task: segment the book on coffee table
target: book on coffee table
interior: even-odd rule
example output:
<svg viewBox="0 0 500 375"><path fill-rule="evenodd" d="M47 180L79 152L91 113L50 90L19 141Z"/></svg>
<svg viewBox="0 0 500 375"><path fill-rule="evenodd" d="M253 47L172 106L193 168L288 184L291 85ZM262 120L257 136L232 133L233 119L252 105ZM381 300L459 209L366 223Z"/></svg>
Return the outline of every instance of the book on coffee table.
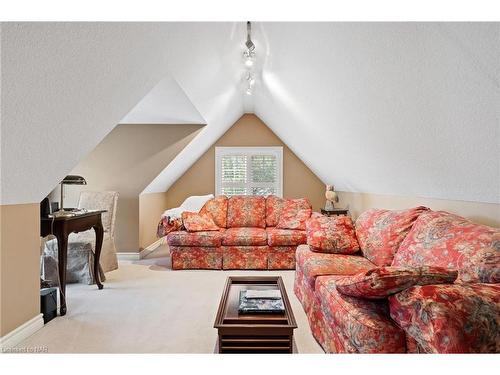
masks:
<svg viewBox="0 0 500 375"><path fill-rule="evenodd" d="M277 299L263 298L247 298L246 296L247 290L240 290L239 302L238 313L243 314L252 314L256 313L271 314L275 313L277 314L284 313L285 309L282 298Z"/></svg>
<svg viewBox="0 0 500 375"><path fill-rule="evenodd" d="M281 299L281 292L277 289L268 289L264 290L246 290L246 294L245 295L247 299Z"/></svg>

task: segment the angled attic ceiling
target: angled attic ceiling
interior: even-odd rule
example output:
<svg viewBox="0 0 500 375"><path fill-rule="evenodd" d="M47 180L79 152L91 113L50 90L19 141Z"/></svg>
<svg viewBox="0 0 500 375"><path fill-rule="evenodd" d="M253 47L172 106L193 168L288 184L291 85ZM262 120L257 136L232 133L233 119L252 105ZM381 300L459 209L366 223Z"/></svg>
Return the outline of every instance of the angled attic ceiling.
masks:
<svg viewBox="0 0 500 375"><path fill-rule="evenodd" d="M26 203L39 202L119 121L167 72L166 56L158 50L165 42L162 33L165 26L151 24L39 23L2 23L1 39L2 95L1 105L2 121L1 180L2 204Z"/></svg>
<svg viewBox="0 0 500 375"><path fill-rule="evenodd" d="M241 47L234 39L236 34L244 34L244 25L229 23L206 24L194 23L1 23L1 65L2 69L1 132L1 204L35 203L44 198L59 182L82 159L164 78L173 75L210 129L203 137L198 137L194 143L202 146L218 138L243 112L242 94L236 88L239 81L239 64L226 57L240 54ZM173 113L170 118L177 119L181 114Z"/></svg>
<svg viewBox="0 0 500 375"><path fill-rule="evenodd" d="M258 73L255 94L250 99L243 94L241 78L244 70L241 58L245 36L245 23L81 24L2 24L2 203L37 202L128 113L162 80L172 76L207 125L143 192L166 191L245 111L254 112L325 182L334 183L339 190L500 203L500 60L500 24L487 23L254 23L253 39L257 47ZM148 113L176 119L180 113L157 110L153 101Z"/></svg>
<svg viewBox="0 0 500 375"><path fill-rule="evenodd" d="M261 88L256 93L255 112L325 182L334 183L338 190L500 203L500 58L500 24L373 23L353 24L324 24L302 24L299 30L295 24L267 24L263 26L269 54L263 71Z"/></svg>
<svg viewBox="0 0 500 375"><path fill-rule="evenodd" d="M122 124L206 124L205 120L194 106L185 93L173 77L169 76L161 80L119 123Z"/></svg>
<svg viewBox="0 0 500 375"><path fill-rule="evenodd" d="M259 23L254 29L259 75L251 108L325 183L333 183L338 190L500 203L500 31L500 25L491 23ZM199 156L195 151L200 144L205 151L208 139L201 143L189 145L143 192L165 192ZM239 56L231 55L231 59L237 61Z"/></svg>

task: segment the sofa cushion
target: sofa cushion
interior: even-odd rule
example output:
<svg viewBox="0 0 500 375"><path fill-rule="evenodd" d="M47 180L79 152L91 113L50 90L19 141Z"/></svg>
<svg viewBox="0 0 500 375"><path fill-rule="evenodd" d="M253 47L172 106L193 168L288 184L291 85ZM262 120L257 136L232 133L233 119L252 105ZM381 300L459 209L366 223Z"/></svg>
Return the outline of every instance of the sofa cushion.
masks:
<svg viewBox="0 0 500 375"><path fill-rule="evenodd" d="M441 211L435 212L422 213L415 223L412 229L401 244L394 258L392 266L412 266L431 265L454 269L458 269L459 273L457 282L477 282L494 283L500 281L500 264L499 260L500 248L500 229L472 223L466 219L453 214Z"/></svg>
<svg viewBox="0 0 500 375"><path fill-rule="evenodd" d="M269 250L269 246L222 246L223 266L223 269L267 269L268 256Z"/></svg>
<svg viewBox="0 0 500 375"><path fill-rule="evenodd" d="M291 246L296 245L305 244L307 240L306 236L306 232L301 230L280 229L274 228L266 228L268 245L271 246Z"/></svg>
<svg viewBox="0 0 500 375"><path fill-rule="evenodd" d="M374 263L380 266L391 265L395 254L403 240L409 232L418 216L429 209L425 207L421 206L410 209L399 210L371 209L361 214L356 221L355 225L357 238L359 242L363 255Z"/></svg>
<svg viewBox="0 0 500 375"><path fill-rule="evenodd" d="M372 262L361 256L352 255L319 253L311 251L308 245L300 245L296 251L297 268L300 268L305 278L310 285L313 286L317 276L328 275L351 275L366 271L377 267Z"/></svg>
<svg viewBox="0 0 500 375"><path fill-rule="evenodd" d="M359 251L359 245L356 236L351 218L347 216L334 216L330 217L324 216L308 219L306 225L307 239L307 243L313 251L329 253L334 253L351 254Z"/></svg>
<svg viewBox="0 0 500 375"><path fill-rule="evenodd" d="M227 228L227 218L228 198L225 196L217 196L207 201L200 211L201 214L206 214L210 215L217 226L221 228Z"/></svg>
<svg viewBox="0 0 500 375"><path fill-rule="evenodd" d="M184 211L181 215L184 226L188 232L207 231L218 231L219 227L214 223L213 219L209 215L192 212Z"/></svg>
<svg viewBox="0 0 500 375"><path fill-rule="evenodd" d="M382 299L416 285L441 284L450 284L454 282L457 277L458 272L439 267L422 266L413 268L389 267L381 267L340 279L336 282L337 288L340 293L356 297L372 299Z"/></svg>
<svg viewBox="0 0 500 375"><path fill-rule="evenodd" d="M224 231L222 240L222 244L226 246L262 246L267 245L267 233L265 229L259 228L230 228Z"/></svg>
<svg viewBox="0 0 500 375"><path fill-rule="evenodd" d="M312 211L311 209L302 209L296 210L295 208L285 207L283 210L277 225L276 227L279 229L285 229L306 230L306 221L310 218Z"/></svg>
<svg viewBox="0 0 500 375"><path fill-rule="evenodd" d="M285 199L273 195L269 195L271 196L266 197L266 201L265 205L266 207L266 227L275 227L278 223L281 212L286 201Z"/></svg>
<svg viewBox="0 0 500 375"><path fill-rule="evenodd" d="M370 353L402 353L406 352L405 332L396 325L390 318L387 300L372 300L362 299L341 294L336 287L336 281L340 278L335 276L323 276L317 278L315 288L321 302L321 307L327 326L334 329L334 335L347 341L341 344L347 348L347 352Z"/></svg>
<svg viewBox="0 0 500 375"><path fill-rule="evenodd" d="M195 232L179 231L175 231L167 234L167 241L168 245L173 246L196 246L217 247L221 246L222 240L222 233L219 231L203 231Z"/></svg>
<svg viewBox="0 0 500 375"><path fill-rule="evenodd" d="M239 227L254 227L265 228L266 223L265 216L265 198L261 196L231 196L228 201L228 209L227 226L228 228Z"/></svg>
<svg viewBox="0 0 500 375"><path fill-rule="evenodd" d="M425 352L432 353L500 353L500 284L479 284L460 284L415 286L393 296L389 297L390 309L392 319L412 337Z"/></svg>
<svg viewBox="0 0 500 375"><path fill-rule="evenodd" d="M283 209L287 204L294 204L297 210L302 209L312 209L310 201L306 198L288 199L290 198L281 198L271 195L266 198L266 226L271 227L277 226Z"/></svg>

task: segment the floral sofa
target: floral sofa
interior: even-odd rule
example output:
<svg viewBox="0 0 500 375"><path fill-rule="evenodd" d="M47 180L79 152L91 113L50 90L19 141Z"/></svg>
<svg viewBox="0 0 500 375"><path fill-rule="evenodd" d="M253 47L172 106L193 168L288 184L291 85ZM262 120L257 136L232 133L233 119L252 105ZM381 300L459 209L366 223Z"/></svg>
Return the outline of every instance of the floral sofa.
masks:
<svg viewBox="0 0 500 375"><path fill-rule="evenodd" d="M341 254L333 248L326 252L314 247L329 234L310 227L311 218L307 224L308 245L299 245L296 255L296 268L294 290L306 313L314 336L327 353L445 353L500 352L500 240L500 229L475 224L461 217L445 212L434 212L423 206L403 211L370 210L362 214L352 226L358 245L345 246L346 241L338 236L332 240L343 245L336 248L352 250ZM416 283L394 290L373 278L385 272L406 273L423 266L430 266L456 273L453 278L443 283ZM387 297L373 298L362 289L378 288L382 286L388 289ZM354 291L345 288L346 282L357 287ZM338 228L333 231L347 236L345 229ZM359 283L364 278L366 284Z"/></svg>
<svg viewBox="0 0 500 375"><path fill-rule="evenodd" d="M298 245L306 243L305 221L311 214L311 205L308 199L285 199L274 196L233 196L229 198L225 196L218 196L206 202L199 214L205 217L209 216L215 225L215 230L209 225L210 230L179 230L170 232L167 236L167 242L170 248L173 269L295 269L295 252ZM280 228L279 222L287 218L286 228ZM302 219L302 223L296 222L297 217L305 215Z"/></svg>

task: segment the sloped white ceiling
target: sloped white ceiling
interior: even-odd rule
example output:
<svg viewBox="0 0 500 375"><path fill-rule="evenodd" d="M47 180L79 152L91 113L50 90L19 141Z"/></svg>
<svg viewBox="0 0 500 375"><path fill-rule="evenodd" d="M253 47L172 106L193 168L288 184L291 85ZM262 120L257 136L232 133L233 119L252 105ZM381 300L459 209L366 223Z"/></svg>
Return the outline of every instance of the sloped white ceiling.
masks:
<svg viewBox="0 0 500 375"><path fill-rule="evenodd" d="M242 64L243 43L246 37L246 25L242 23L191 23L177 33L176 39L186 46L184 59L176 59L171 65L171 72L206 121L207 125L151 183L142 193L166 191L221 135L244 113L243 92L240 81L244 71ZM211 39L207 40L207 34L213 35Z"/></svg>
<svg viewBox="0 0 500 375"><path fill-rule="evenodd" d="M253 23L259 74L254 97L244 97L241 79L244 70L241 58L245 36L245 23L81 24L2 24L2 203L38 202L131 110L153 117L177 119L198 113L207 125L144 191L165 191L246 111L253 111L326 183L333 183L340 190L500 203L500 113L499 25L484 23L439 24L433 23ZM184 100L185 107L168 104L172 111L164 109L165 101L148 98L146 94L159 85L171 76L192 104Z"/></svg>
<svg viewBox="0 0 500 375"><path fill-rule="evenodd" d="M173 72L177 81L207 124L203 137L196 140L195 152L188 154L193 160L203 147L207 147L243 113L242 95L236 88L239 78L233 70L239 65L227 57L240 48L233 40L237 27L243 34L244 26L230 23L207 24L177 23L3 23L1 35L2 96L1 107L1 204L8 204L38 202L55 187L66 174L163 79ZM177 119L185 115L185 107L178 107L170 118ZM180 162L188 165L191 161L180 158ZM173 168L181 169L175 162Z"/></svg>
<svg viewBox="0 0 500 375"><path fill-rule="evenodd" d="M338 190L500 203L500 24L474 23L448 24L422 23L343 23L289 24L267 23L261 25L261 39L265 44L266 54L260 84L255 93L255 113L326 183L333 183Z"/></svg>
<svg viewBox="0 0 500 375"><path fill-rule="evenodd" d="M205 121L173 77L168 76L163 79L120 121L120 124L205 124Z"/></svg>
<svg viewBox="0 0 500 375"><path fill-rule="evenodd" d="M39 202L119 121L168 71L165 53L161 48L165 41L168 25L150 24L41 23L3 23L1 36L2 80L1 117L2 127L1 174L2 204Z"/></svg>

